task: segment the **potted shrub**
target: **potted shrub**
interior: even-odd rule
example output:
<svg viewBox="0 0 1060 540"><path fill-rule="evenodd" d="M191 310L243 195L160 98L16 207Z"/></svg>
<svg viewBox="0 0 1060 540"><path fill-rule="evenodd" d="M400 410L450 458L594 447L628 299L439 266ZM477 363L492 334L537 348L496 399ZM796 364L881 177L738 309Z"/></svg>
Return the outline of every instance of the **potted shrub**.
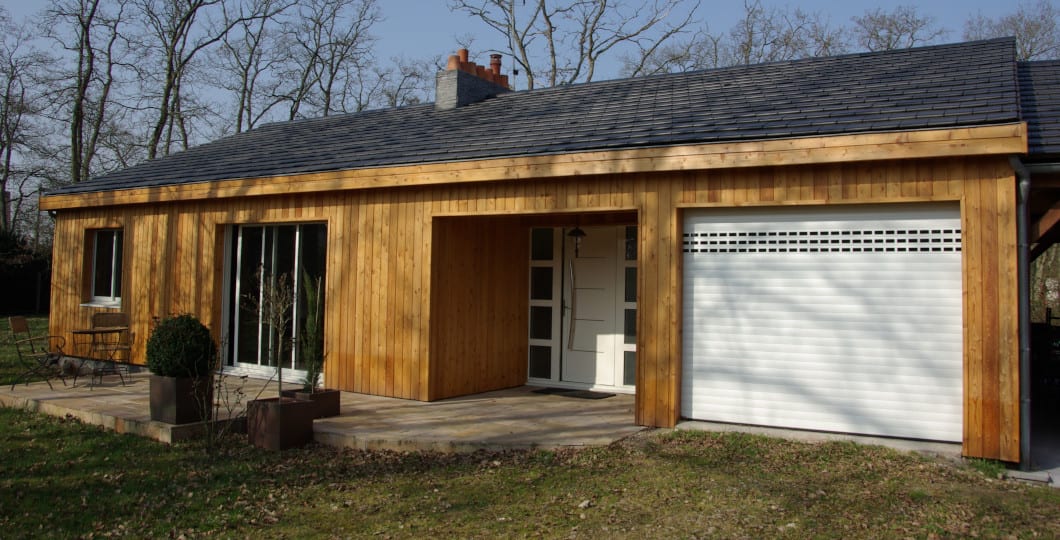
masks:
<svg viewBox="0 0 1060 540"><path fill-rule="evenodd" d="M150 380L150 411L152 420L173 424L181 424L209 420L212 412L213 396L212 374L216 366L217 353L215 343L208 329L192 315L185 314L166 318L160 321L148 339L146 351L147 366L152 373Z"/></svg>
<svg viewBox="0 0 1060 540"><path fill-rule="evenodd" d="M315 403L284 396L282 387L283 375L282 363L292 344L288 336L294 297L288 274L273 275L259 269L258 275L259 291L248 294L247 299L251 309L261 314L270 331L267 349L270 362L277 370L277 397L251 400L248 404L247 415L247 435L250 443L261 448L280 450L303 446L313 439L312 423L315 417Z"/></svg>
<svg viewBox="0 0 1060 540"><path fill-rule="evenodd" d="M323 347L323 331L322 318L323 314L322 277L313 278L307 273L303 273L302 278L304 295L306 299L305 318L298 340L301 356L306 368L306 376L301 390L285 391L285 395L314 402L316 419L340 415L341 394L339 390L322 388L320 384L325 358Z"/></svg>

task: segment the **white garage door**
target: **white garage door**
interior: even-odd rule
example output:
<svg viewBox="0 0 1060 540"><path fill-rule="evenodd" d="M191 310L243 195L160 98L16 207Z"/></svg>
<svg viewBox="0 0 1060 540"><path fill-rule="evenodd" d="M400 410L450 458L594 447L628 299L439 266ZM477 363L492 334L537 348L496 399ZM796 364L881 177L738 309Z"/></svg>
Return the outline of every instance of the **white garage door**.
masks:
<svg viewBox="0 0 1060 540"><path fill-rule="evenodd" d="M962 440L962 292L959 208L947 205L890 206L775 208L755 210L690 210L685 213L682 416L693 419L816 430L950 441Z"/></svg>

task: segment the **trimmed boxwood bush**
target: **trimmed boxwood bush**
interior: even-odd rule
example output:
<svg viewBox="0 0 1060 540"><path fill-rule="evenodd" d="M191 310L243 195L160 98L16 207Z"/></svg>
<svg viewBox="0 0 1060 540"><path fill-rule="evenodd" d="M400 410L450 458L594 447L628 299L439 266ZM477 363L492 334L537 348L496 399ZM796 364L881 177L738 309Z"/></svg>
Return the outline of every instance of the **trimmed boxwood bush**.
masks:
<svg viewBox="0 0 1060 540"><path fill-rule="evenodd" d="M160 322L152 333L147 343L146 358L149 369L156 375L172 377L194 377L207 375L216 367L216 346L208 328L192 315L184 314L165 318Z"/></svg>

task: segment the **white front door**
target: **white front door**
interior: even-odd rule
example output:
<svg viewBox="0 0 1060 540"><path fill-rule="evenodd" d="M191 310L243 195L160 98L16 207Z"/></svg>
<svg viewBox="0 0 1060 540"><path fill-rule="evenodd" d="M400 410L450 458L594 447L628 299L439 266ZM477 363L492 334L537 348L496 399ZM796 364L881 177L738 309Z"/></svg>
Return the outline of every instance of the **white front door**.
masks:
<svg viewBox="0 0 1060 540"><path fill-rule="evenodd" d="M572 228L535 230L534 235L539 248L531 261L531 312L529 381L536 384L633 392L635 387L636 255L636 228L623 226L580 227L585 234L579 238L571 235ZM548 258L549 249L542 246L545 241L554 244L554 257Z"/></svg>
<svg viewBox="0 0 1060 540"><path fill-rule="evenodd" d="M587 234L578 241L569 236L565 246L565 269L567 273L564 289L564 307L562 344L564 348L561 380L570 382L613 387L615 379L616 350L620 344L616 291L616 229L612 227L585 227L583 231Z"/></svg>

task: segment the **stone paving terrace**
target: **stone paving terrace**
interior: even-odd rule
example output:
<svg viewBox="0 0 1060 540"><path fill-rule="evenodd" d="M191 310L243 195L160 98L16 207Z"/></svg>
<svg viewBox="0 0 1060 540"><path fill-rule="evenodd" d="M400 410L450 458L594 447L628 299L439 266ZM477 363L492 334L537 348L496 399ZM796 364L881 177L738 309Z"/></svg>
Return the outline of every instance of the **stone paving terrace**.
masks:
<svg viewBox="0 0 1060 540"><path fill-rule="evenodd" d="M341 416L315 420L314 439L323 444L363 449L424 450L463 452L482 449L537 448L606 445L645 429L633 423L634 396L620 394L604 399L592 400L536 393L535 388L525 386L428 403L342 392ZM76 387L64 386L58 379L52 382L54 390L43 382L0 387L0 406L25 408L60 417L69 416L122 433L131 433L169 443L196 437L204 428L203 423L177 426L151 421L149 413L149 373L143 371L127 375L124 387L117 376L107 376L90 387L86 378L79 379ZM250 399L257 395L267 381L246 378L243 390ZM265 398L275 396L275 382L259 394ZM228 411L222 405L216 420L227 421ZM230 389L239 384L240 378L229 376L226 381Z"/></svg>

